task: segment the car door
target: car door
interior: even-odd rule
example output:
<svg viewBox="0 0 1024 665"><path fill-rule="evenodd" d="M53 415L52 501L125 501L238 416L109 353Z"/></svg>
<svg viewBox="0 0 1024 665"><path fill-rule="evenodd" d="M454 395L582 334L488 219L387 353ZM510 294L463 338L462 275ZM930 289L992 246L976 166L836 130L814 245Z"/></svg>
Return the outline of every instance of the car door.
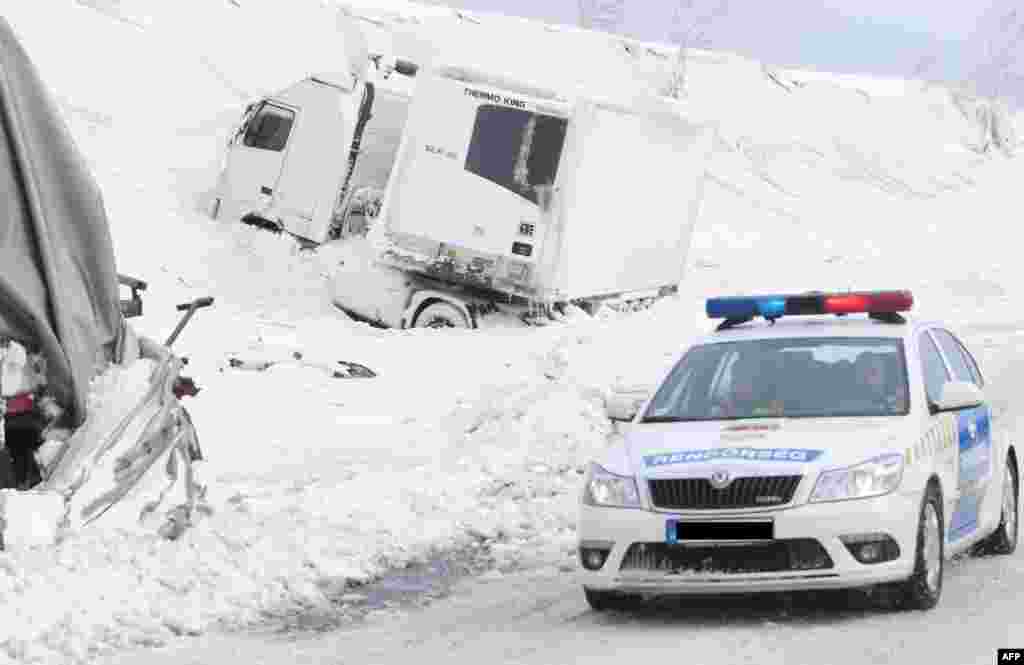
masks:
<svg viewBox="0 0 1024 665"><path fill-rule="evenodd" d="M250 212L262 210L273 195L282 171L285 153L289 138L296 119L296 111L281 104L264 101L251 114L248 121L236 135L228 151L226 178L226 195L239 217Z"/></svg>
<svg viewBox="0 0 1024 665"><path fill-rule="evenodd" d="M955 513L958 497L957 460L957 417L955 413L932 413L927 407L924 411L926 422L922 439L915 447L909 463L919 466L925 462L938 474L942 486L944 518L948 543L950 521L949 516ZM942 356L937 344L928 331L920 332L917 341L926 399L929 405L938 402L943 387L951 378L952 374Z"/></svg>
<svg viewBox="0 0 1024 665"><path fill-rule="evenodd" d="M993 517L993 507L997 511L1000 498L999 475L994 473L996 461L992 431L992 406L987 402L975 408L958 412L958 486L960 501L950 521L951 533L965 539L976 537L985 521L984 516ZM931 332L939 347L955 380L966 381L979 385L980 375L972 358L965 354L965 349L960 341L947 329L935 328Z"/></svg>

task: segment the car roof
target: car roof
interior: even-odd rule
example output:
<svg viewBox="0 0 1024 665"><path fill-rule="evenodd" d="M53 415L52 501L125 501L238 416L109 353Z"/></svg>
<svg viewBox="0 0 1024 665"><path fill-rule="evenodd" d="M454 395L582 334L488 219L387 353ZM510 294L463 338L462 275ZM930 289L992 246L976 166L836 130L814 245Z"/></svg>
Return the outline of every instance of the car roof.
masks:
<svg viewBox="0 0 1024 665"><path fill-rule="evenodd" d="M908 317L901 323L884 322L869 318L865 315L836 316L832 315L812 315L808 316L789 316L780 318L773 323L762 319L716 331L710 332L698 338L695 343L700 344L767 339L842 337L912 339L918 331L936 326L949 327L935 321L919 320ZM713 326L715 321L708 320Z"/></svg>

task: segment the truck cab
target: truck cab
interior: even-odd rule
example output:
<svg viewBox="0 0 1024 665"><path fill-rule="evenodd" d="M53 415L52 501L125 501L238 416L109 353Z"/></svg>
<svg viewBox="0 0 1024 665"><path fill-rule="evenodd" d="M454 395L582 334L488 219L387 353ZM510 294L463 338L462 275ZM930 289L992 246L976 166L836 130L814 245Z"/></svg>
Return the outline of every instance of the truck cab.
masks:
<svg viewBox="0 0 1024 665"><path fill-rule="evenodd" d="M242 221L288 233L310 244L321 244L346 232L338 228L343 200L358 217L374 206L363 203L374 191L384 191L404 125L411 91L410 83L391 76L394 65L372 79L351 84L331 78L309 77L270 97L249 104L227 143L224 165L217 184L212 217ZM399 61L399 71L414 74L415 68ZM358 233L366 231L357 223L350 231ZM360 183L358 188L345 187L348 182Z"/></svg>

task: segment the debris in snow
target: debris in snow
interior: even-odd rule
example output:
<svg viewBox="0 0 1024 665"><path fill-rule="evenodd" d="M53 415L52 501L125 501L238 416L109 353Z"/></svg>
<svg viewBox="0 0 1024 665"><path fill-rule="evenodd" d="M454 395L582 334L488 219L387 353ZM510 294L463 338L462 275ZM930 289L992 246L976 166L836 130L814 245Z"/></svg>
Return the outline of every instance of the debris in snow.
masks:
<svg viewBox="0 0 1024 665"><path fill-rule="evenodd" d="M482 527L469 527L465 529L466 534L482 542L497 540L498 536L498 531L496 527L484 526Z"/></svg>
<svg viewBox="0 0 1024 665"><path fill-rule="evenodd" d="M235 369L258 371L265 371L275 366L288 365L318 369L325 372L333 378L372 378L378 376L375 372L364 365L347 361L337 361L333 364L318 363L302 360L300 356L292 360L284 360L246 359L231 355L228 359L228 366Z"/></svg>

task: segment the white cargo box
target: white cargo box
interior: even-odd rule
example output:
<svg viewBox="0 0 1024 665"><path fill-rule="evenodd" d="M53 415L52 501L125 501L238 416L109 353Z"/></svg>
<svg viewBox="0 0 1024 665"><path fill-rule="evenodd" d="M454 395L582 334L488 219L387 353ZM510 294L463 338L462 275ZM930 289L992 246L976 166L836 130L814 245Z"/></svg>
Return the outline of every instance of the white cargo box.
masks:
<svg viewBox="0 0 1024 665"><path fill-rule="evenodd" d="M670 111L646 112L585 99L569 100L535 87L449 68L419 81L381 214L389 246L382 258L387 264L525 297L560 301L676 286L681 281L710 143L710 132Z"/></svg>

